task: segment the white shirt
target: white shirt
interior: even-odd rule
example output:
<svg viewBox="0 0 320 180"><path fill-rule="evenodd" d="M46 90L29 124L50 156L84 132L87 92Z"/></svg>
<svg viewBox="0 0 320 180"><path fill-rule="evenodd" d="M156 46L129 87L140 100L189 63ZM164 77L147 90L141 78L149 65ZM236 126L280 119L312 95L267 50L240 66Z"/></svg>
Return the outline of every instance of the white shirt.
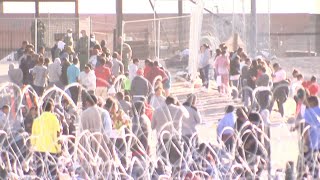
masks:
<svg viewBox="0 0 320 180"><path fill-rule="evenodd" d="M159 108L160 107L165 104L165 97L163 96L159 96L153 95L150 101L150 105L155 109Z"/></svg>
<svg viewBox="0 0 320 180"><path fill-rule="evenodd" d="M96 78L95 74L93 70L92 70L88 73L87 73L84 71L81 72L79 76L79 80L81 85L82 85L88 90L93 90L93 92L96 88Z"/></svg>
<svg viewBox="0 0 320 180"><path fill-rule="evenodd" d="M286 74L285 70L282 69L278 70L278 71L274 73L273 83L277 83L282 81L285 80L286 80Z"/></svg>
<svg viewBox="0 0 320 180"><path fill-rule="evenodd" d="M131 82L133 79L137 74L136 75L138 68L138 66L137 65L132 63L133 64L130 64L128 68L129 72L129 78Z"/></svg>
<svg viewBox="0 0 320 180"><path fill-rule="evenodd" d="M95 68L97 63L97 55L94 55L90 57L88 63L91 64L92 67Z"/></svg>

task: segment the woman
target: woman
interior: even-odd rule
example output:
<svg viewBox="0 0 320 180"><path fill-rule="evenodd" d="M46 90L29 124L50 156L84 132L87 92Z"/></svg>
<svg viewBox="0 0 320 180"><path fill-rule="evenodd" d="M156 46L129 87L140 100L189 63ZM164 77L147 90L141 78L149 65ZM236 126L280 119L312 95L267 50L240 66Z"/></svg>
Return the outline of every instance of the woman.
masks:
<svg viewBox="0 0 320 180"><path fill-rule="evenodd" d="M105 108L110 114L110 116L113 122L113 129L119 130L122 126L130 127L128 126L130 125L129 120L130 118L125 114L123 110L119 109L118 103L117 103L115 99L111 97L108 97L106 101Z"/></svg>
<svg viewBox="0 0 320 180"><path fill-rule="evenodd" d="M215 62L215 67L217 74L217 79L220 78L221 80L220 93L222 94L226 94L226 96L229 92L228 93L229 83L229 79L230 63L229 58L227 55L227 50L225 47L223 50L222 48L221 56L218 56Z"/></svg>
<svg viewBox="0 0 320 180"><path fill-rule="evenodd" d="M202 85L205 89L207 91L209 87L209 77L210 61L209 61L211 57L210 52L209 45L205 44L203 44L200 48L200 60L199 65L200 77L202 81Z"/></svg>
<svg viewBox="0 0 320 180"><path fill-rule="evenodd" d="M189 117L184 117L182 123L182 135L187 142L189 142L190 139L195 132L196 134L196 125L200 124L202 121L202 119L200 113L195 106L196 104L197 98L195 94L191 94L189 95L188 96L186 102L183 103L183 105L188 112L189 113Z"/></svg>

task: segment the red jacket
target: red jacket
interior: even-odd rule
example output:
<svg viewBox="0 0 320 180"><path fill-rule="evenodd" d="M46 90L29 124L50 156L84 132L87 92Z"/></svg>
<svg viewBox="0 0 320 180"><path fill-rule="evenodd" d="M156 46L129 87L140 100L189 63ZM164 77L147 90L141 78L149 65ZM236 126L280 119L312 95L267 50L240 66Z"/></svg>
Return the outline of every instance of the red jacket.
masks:
<svg viewBox="0 0 320 180"><path fill-rule="evenodd" d="M153 83L154 79L158 76L161 76L162 78L162 82L166 81L168 78L168 77L164 71L158 67L152 67L152 68L148 74L145 74L145 78L151 83Z"/></svg>
<svg viewBox="0 0 320 180"><path fill-rule="evenodd" d="M308 90L311 96L317 96L319 92L319 85L317 83L313 83L309 85Z"/></svg>
<svg viewBox="0 0 320 180"><path fill-rule="evenodd" d="M109 68L105 66L100 66L96 68L95 67L96 82L96 86L99 87L106 87L110 84L108 82L111 76L111 72L110 68Z"/></svg>

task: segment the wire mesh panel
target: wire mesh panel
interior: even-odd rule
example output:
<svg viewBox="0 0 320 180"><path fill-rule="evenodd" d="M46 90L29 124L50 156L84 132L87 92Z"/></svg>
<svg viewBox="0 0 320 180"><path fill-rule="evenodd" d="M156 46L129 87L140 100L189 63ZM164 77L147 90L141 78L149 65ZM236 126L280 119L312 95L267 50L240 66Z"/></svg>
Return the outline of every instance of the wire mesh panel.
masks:
<svg viewBox="0 0 320 180"><path fill-rule="evenodd" d="M0 18L0 37L1 41L0 46L0 60L6 59L5 60L9 59L13 60L14 59L19 57L15 56L15 51L21 47L22 41L27 41L32 42L32 31L34 24L34 19L32 18Z"/></svg>
<svg viewBox="0 0 320 180"><path fill-rule="evenodd" d="M157 42L157 27L158 25L157 20L141 20L139 21L129 21L124 23L123 29L124 39L131 47L133 51L133 57L142 58L151 58L156 56Z"/></svg>

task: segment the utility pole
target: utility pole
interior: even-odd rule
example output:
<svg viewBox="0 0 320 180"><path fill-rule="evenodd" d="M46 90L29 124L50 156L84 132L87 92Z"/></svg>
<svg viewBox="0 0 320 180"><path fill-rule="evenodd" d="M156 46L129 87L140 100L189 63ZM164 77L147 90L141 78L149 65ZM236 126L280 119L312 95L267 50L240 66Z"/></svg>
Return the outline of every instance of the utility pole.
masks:
<svg viewBox="0 0 320 180"><path fill-rule="evenodd" d="M4 13L4 9L3 4L5 3L1 0L0 3L0 14L3 14Z"/></svg>
<svg viewBox="0 0 320 180"><path fill-rule="evenodd" d="M116 0L116 9L117 25L116 27L117 31L117 35L116 33L117 39L120 35L121 37L123 32L122 26L123 20L123 0ZM118 47L118 44L117 45Z"/></svg>
<svg viewBox="0 0 320 180"><path fill-rule="evenodd" d="M182 43L183 41L184 36L183 36L185 32L183 28L183 19L182 21L181 17L183 14L183 0L178 0L178 16L180 16L178 23L179 23L178 27L179 45L179 49L181 52L183 48L184 48Z"/></svg>
<svg viewBox="0 0 320 180"><path fill-rule="evenodd" d="M79 24L79 20L80 22L79 17L79 1L78 0L74 0L75 8L75 12L76 22L75 20L76 24L75 23L76 28L75 26L76 30L75 29L77 37L78 39L79 36L79 31L80 33L79 27L80 29Z"/></svg>
<svg viewBox="0 0 320 180"><path fill-rule="evenodd" d="M35 17L38 18L39 18L39 0L35 0Z"/></svg>
<svg viewBox="0 0 320 180"><path fill-rule="evenodd" d="M251 31L250 40L251 38L250 45L251 55L254 56L256 55L257 47L257 19L256 4L256 0L251 0Z"/></svg>

